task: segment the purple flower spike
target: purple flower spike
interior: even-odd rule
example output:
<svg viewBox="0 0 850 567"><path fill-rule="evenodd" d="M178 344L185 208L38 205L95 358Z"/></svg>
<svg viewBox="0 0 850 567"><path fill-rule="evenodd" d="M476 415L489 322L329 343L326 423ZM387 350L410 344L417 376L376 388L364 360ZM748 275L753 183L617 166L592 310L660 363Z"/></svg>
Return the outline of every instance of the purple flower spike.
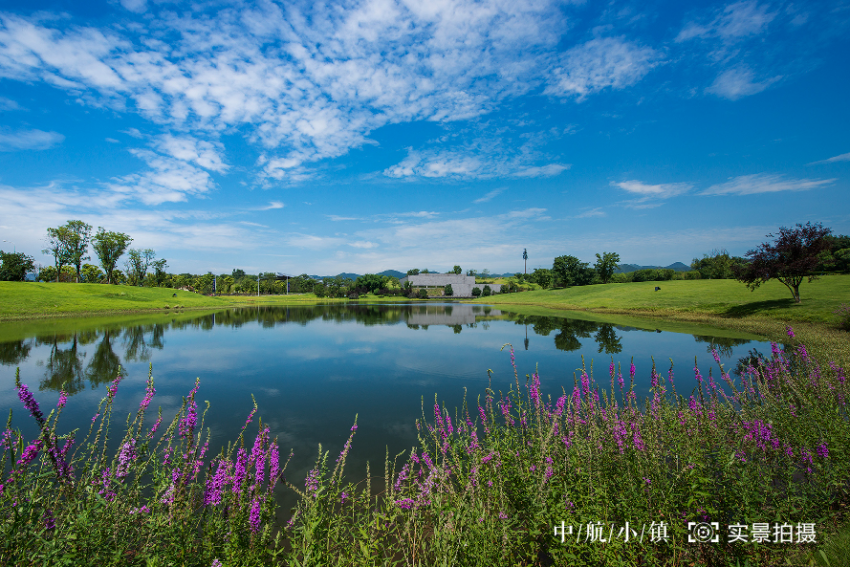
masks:
<svg viewBox="0 0 850 567"><path fill-rule="evenodd" d="M786 330L787 334L790 338L795 338L795 334L791 326L787 326Z"/></svg>
<svg viewBox="0 0 850 567"><path fill-rule="evenodd" d="M57 404L57 408L61 409L64 408L67 402L67 394L63 389L60 393L60 396Z"/></svg>
<svg viewBox="0 0 850 567"><path fill-rule="evenodd" d="M250 512L249 518L249 522L250 528L253 533L257 533L260 528L260 518L261 502L259 498L253 500Z"/></svg>
<svg viewBox="0 0 850 567"><path fill-rule="evenodd" d="M32 393L28 390L28 386L26 384L22 384L18 389L18 396L21 401L28 410L39 425L39 427L43 426L45 420L43 414L40 410L39 406Z"/></svg>

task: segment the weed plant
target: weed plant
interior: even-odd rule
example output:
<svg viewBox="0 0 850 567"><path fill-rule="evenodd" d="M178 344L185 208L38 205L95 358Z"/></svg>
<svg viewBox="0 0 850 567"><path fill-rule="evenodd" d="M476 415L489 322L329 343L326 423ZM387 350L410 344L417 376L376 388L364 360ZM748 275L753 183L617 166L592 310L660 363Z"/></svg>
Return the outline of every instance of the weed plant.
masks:
<svg viewBox="0 0 850 567"><path fill-rule="evenodd" d="M245 436L253 411L235 441L209 460L195 398L197 384L167 427L160 416L149 430L142 423L155 392L152 380L114 455L106 450L119 379L110 385L87 434L74 452L76 432L60 435L56 430L66 397L45 417L27 387L16 378L19 398L40 427L38 439L27 441L9 424L2 438L4 468L0 498L0 563L12 565L429 565L491 566L496 565L766 565L803 557L828 557L818 545L843 522L848 496L850 423L846 403L850 394L843 369L834 364L820 365L800 343L784 351L774 344L770 358L752 357L735 378L719 364L718 378L697 368L675 376L673 366L661 373L653 365L651 396L640 406L635 396L633 367L625 373L611 361L603 388L588 367L578 369L573 390L555 398L542 396L537 372L521 381L514 365L514 384L507 393L488 388L483 398L450 412L438 403L418 420L419 444L404 458L385 459L384 475L355 484L345 479L345 464L357 428L356 420L343 450L334 461L322 448L302 488L285 482L277 444L261 421L250 451ZM300 495L287 524L276 525L274 490L284 484ZM708 529L718 523L717 542L688 540L706 533L688 526L697 523ZM747 541L732 541L730 525Z"/></svg>

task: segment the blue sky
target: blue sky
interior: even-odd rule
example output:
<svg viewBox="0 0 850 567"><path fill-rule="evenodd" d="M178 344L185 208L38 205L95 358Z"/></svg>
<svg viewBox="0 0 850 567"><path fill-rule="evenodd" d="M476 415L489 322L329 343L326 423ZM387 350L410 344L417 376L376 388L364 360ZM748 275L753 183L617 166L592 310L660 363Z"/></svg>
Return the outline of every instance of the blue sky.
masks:
<svg viewBox="0 0 850 567"><path fill-rule="evenodd" d="M595 252L618 251L623 262L667 265L722 247L741 255L779 227L811 220L850 234L850 107L850 1L733 3L488 1L231 2L7 0L0 5L0 237L41 261L46 229L74 218L132 235L134 247L154 248L174 272L268 271L327 274L413 268L521 271L523 247L529 249L529 267L551 267L552 257L568 253L593 262Z"/></svg>

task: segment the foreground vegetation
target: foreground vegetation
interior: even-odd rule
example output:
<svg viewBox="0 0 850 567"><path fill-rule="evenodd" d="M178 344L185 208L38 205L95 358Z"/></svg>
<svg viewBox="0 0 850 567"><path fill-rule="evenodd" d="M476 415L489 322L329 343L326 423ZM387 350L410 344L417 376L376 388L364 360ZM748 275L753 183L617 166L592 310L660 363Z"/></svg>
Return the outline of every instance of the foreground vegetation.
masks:
<svg viewBox="0 0 850 567"><path fill-rule="evenodd" d="M77 443L76 432L60 434L59 423L66 397L45 417L29 389L16 378L20 400L41 429L37 439L27 440L10 426L3 435L3 484L0 493L0 563L20 565L427 565L764 565L772 562L839 565L850 486L850 425L846 404L850 392L844 370L834 364L819 364L788 328L787 351L774 344L769 359L751 358L740 376L696 368L651 370L652 396L641 405L634 396L634 372L611 364L600 381L591 368L580 369L573 391L544 397L536 372L521 381L514 366L515 386L505 393L488 389L485 396L451 412L437 404L417 422L420 446L385 462L383 475L354 484L345 477L345 465L357 427L356 420L343 450L335 459L323 450L303 484L286 481L278 444L261 420L252 443L247 435L255 414L251 413L234 443L210 457L194 388L170 423L144 417L156 393L151 379L135 416L129 416L115 454L106 450L120 378L111 383L84 439ZM299 502L285 524L277 524L274 493L282 483L299 495ZM710 531L712 521L718 523L717 541L688 541Z"/></svg>

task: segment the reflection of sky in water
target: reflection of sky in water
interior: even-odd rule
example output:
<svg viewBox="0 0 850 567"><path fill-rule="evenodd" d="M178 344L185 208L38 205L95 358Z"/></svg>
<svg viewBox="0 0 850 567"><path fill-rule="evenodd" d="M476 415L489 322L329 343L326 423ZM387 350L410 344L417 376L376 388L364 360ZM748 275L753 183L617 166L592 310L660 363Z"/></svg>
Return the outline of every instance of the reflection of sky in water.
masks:
<svg viewBox="0 0 850 567"><path fill-rule="evenodd" d="M714 363L706 342L697 342L692 335L614 327L565 319L509 316L516 320L483 320L481 306L453 305L450 315L445 308L397 306L341 307L247 309L200 317L189 324L158 324L82 332L58 337L44 336L0 345L0 410L15 409L15 424L32 437L35 432L14 391L14 366L21 367L21 381L29 385L46 411L56 403L60 381L73 376L76 392L68 401L61 429L87 426L118 363L126 370L117 399L116 423L120 429L128 412L134 411L143 394L149 364L153 364L157 393L152 406L162 405L165 417L171 418L196 378L200 376L199 407L207 399L212 404L205 424L212 429L212 451L234 438L252 407L251 393L256 397L263 420L281 440L282 451L296 450L288 477L302 479L312 463L319 443L336 453L343 444L356 413L360 424L351 457L356 476L363 474L366 458L381 472L386 447L392 455L416 444L414 421L420 415L423 396L426 415L432 417L434 393L451 408L461 405L465 386L472 407L487 385L487 369L493 369L493 389L506 391L514 381L508 351L499 352L504 343L513 343L521 381L538 367L544 391L554 397L573 388L573 373L585 362L594 366L597 381L607 389L610 358L622 364L627 384L629 360L634 356L638 396L647 395L652 355L664 374L673 358L678 392L687 394L693 386L693 359L697 356L704 375ZM726 340L723 356L728 367L752 348L769 353L769 344ZM494 309L487 318L507 316ZM606 355L605 348L621 351Z"/></svg>

